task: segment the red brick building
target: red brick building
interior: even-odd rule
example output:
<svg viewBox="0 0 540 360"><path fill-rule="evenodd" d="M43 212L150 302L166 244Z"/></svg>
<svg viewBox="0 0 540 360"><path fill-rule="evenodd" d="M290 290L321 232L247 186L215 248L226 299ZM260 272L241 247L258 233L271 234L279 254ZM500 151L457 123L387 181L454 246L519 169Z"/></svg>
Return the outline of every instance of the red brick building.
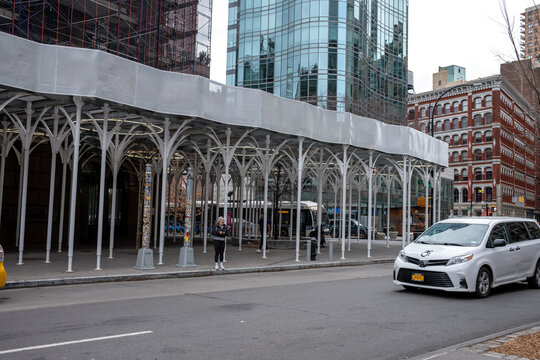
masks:
<svg viewBox="0 0 540 360"><path fill-rule="evenodd" d="M537 113L504 77L497 75L469 82L469 86L462 86L447 92L439 101L434 111L434 136L449 144L449 163L454 175L454 215L504 215L533 217L538 210L536 185L538 181L536 173L537 163L536 135L538 130ZM430 109L447 88L411 95L408 100L408 121L410 126L424 132L430 133Z"/></svg>
<svg viewBox="0 0 540 360"><path fill-rule="evenodd" d="M540 67L534 67L531 60L529 59L500 64L500 72L518 91L533 108L540 114L540 93L538 93L540 82ZM536 141L536 153L537 157L536 164L536 178L537 176L536 193L537 197L536 204L536 212L535 216L540 220L540 126L537 126Z"/></svg>

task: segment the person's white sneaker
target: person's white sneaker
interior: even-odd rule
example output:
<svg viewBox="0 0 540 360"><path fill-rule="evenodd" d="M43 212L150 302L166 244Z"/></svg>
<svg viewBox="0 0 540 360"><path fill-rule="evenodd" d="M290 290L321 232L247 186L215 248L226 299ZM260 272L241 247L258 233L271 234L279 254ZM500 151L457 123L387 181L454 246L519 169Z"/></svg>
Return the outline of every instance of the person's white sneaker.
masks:
<svg viewBox="0 0 540 360"><path fill-rule="evenodd" d="M218 264L216 263L214 268L215 270L219 270Z"/></svg>
<svg viewBox="0 0 540 360"><path fill-rule="evenodd" d="M261 250L259 249L256 250L257 253L261 253Z"/></svg>
<svg viewBox="0 0 540 360"><path fill-rule="evenodd" d="M225 266L224 268L223 263L221 263L220 266L221 270L225 270Z"/></svg>

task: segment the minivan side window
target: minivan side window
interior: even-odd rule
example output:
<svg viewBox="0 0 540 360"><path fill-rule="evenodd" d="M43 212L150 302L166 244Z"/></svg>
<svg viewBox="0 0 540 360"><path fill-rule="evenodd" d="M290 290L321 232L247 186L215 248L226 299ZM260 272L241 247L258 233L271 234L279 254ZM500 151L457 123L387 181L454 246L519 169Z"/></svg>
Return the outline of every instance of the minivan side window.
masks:
<svg viewBox="0 0 540 360"><path fill-rule="evenodd" d="M497 239L504 239L508 245L508 243L509 243L507 234L505 229L504 224L496 224L493 228L487 243L487 247L493 247L493 241Z"/></svg>
<svg viewBox="0 0 540 360"><path fill-rule="evenodd" d="M510 222L512 223L507 223L507 228L510 238L510 243L514 243L516 242L529 240L529 235L524 223L522 222Z"/></svg>
<svg viewBox="0 0 540 360"><path fill-rule="evenodd" d="M540 227L537 223L530 221L524 223L526 224L526 225L533 240L534 239L540 239Z"/></svg>

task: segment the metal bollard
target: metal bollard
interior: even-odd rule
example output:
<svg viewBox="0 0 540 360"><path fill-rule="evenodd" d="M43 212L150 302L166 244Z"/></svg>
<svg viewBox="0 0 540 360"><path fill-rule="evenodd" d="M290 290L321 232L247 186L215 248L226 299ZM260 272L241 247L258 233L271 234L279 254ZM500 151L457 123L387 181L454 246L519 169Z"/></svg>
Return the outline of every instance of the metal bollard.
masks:
<svg viewBox="0 0 540 360"><path fill-rule="evenodd" d="M328 253L328 261L333 261L333 242L334 244L333 240L329 240L328 242L329 246Z"/></svg>
<svg viewBox="0 0 540 360"><path fill-rule="evenodd" d="M311 260L311 242L309 239L307 242L307 262L310 262Z"/></svg>

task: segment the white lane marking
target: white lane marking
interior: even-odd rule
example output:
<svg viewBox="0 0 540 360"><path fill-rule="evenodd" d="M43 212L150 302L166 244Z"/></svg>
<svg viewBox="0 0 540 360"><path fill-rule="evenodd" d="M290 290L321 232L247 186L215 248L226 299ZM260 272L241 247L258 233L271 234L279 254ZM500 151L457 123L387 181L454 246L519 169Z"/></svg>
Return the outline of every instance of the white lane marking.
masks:
<svg viewBox="0 0 540 360"><path fill-rule="evenodd" d="M142 335L147 334L153 333L153 331L143 331L141 332L130 333L122 334L93 338L77 340L57 343L42 345L13 349L0 351L0 355L31 350L34 350L48 348L62 346L74 344L106 340L125 337Z"/></svg>

